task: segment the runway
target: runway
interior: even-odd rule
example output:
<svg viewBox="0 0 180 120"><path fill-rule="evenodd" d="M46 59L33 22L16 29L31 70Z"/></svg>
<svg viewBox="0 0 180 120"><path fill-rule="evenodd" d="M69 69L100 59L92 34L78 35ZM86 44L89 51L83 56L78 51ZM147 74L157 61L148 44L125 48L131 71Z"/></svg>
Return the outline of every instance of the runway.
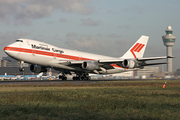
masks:
<svg viewBox="0 0 180 120"><path fill-rule="evenodd" d="M7 81L0 81L0 85L29 85L33 84L42 85L46 85L50 84L48 85L59 84L88 84L98 82L104 82L102 81L107 82L122 81L130 81L128 82L137 81L150 81L155 79L100 79L102 80L97 80L81 81L77 81L69 80L65 81L59 80L23 80Z"/></svg>
<svg viewBox="0 0 180 120"><path fill-rule="evenodd" d="M70 80L66 81L56 80L48 81L50 80L38 80L36 81L0 81L0 85L12 85L10 84L15 85L29 85L33 84L42 85L46 85L50 84L48 85L58 84L62 84L66 83L69 84L67 83L76 84L82 84L91 82L93 81L74 81Z"/></svg>
<svg viewBox="0 0 180 120"><path fill-rule="evenodd" d="M0 85L12 85L10 84L15 85L30 85L34 84L41 85L46 85L50 84L48 85L63 84L86 84L102 81L119 81L117 80L96 80L82 81L77 81L69 80L65 81L59 80L50 80L52 81L48 80L19 80L21 81L17 80L15 81L0 81Z"/></svg>
<svg viewBox="0 0 180 120"><path fill-rule="evenodd" d="M46 85L50 84L48 85L59 84L66 84L64 83L69 84L86 84L98 82L103 81L107 82L105 81L113 81L111 82L116 81L142 81L138 79L102 79L100 80L95 80L81 81L77 81L69 80L65 81L59 80L23 80L7 81L0 81L0 85L12 85L10 84L15 85L29 85L33 84L42 85Z"/></svg>

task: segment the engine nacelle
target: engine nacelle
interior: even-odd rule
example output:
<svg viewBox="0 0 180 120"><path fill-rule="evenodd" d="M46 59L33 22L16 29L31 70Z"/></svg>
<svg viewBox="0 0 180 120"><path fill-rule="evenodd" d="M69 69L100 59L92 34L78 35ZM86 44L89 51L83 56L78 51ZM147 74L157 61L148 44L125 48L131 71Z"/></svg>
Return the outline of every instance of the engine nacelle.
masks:
<svg viewBox="0 0 180 120"><path fill-rule="evenodd" d="M124 59L126 60L123 61L123 66L126 68L130 68L131 69L135 68L136 64L137 63L133 60Z"/></svg>
<svg viewBox="0 0 180 120"><path fill-rule="evenodd" d="M92 70L96 70L100 68L97 61L86 61L82 63L82 67L83 69Z"/></svg>
<svg viewBox="0 0 180 120"><path fill-rule="evenodd" d="M30 65L30 70L35 73L46 72L47 72L47 69L41 66L37 65Z"/></svg>

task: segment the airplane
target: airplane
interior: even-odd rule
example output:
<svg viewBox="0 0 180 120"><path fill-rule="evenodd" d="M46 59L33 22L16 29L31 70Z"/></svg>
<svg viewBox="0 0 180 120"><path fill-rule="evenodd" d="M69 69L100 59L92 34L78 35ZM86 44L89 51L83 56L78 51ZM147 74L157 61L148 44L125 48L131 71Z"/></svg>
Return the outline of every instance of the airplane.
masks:
<svg viewBox="0 0 180 120"><path fill-rule="evenodd" d="M3 79L7 80L13 79L17 78L13 75L0 75L0 80L5 80Z"/></svg>
<svg viewBox="0 0 180 120"><path fill-rule="evenodd" d="M41 73L40 73L37 75L21 75L17 76L17 80L26 80L38 78L42 77L43 73L42 71Z"/></svg>
<svg viewBox="0 0 180 120"><path fill-rule="evenodd" d="M112 57L94 54L72 50L61 48L56 47L52 45L42 42L34 40L28 39L18 39L13 43L9 45L4 48L4 52L11 57L19 61L20 61L20 71L24 71L23 64L24 62L31 64L30 66L30 70L35 73L46 72L48 68L52 68L60 72L59 79L63 80L67 80L66 74L70 74L74 71L75 75L72 80L90 80L91 78L89 75L90 73L95 74L111 74L129 71L130 70L134 70L143 69L144 67L145 66L163 64L167 64L167 62L153 63L146 63L146 61L173 58L172 56L151 57L143 58L144 53L146 48L149 37L147 36L142 35L126 53L121 57L115 58L117 57Z"/></svg>

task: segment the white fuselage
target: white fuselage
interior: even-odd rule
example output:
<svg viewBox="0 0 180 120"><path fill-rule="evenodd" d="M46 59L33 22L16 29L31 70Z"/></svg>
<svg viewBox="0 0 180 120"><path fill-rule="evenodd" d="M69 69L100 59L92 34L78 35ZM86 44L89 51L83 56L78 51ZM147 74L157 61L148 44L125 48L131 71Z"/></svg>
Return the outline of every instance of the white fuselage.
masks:
<svg viewBox="0 0 180 120"><path fill-rule="evenodd" d="M82 52L74 50L65 49L56 47L52 45L46 43L28 39L18 39L16 42L5 47L4 50L8 55L20 61L23 61L32 64L48 67L52 67L61 69L65 69L75 71L77 70L81 72L82 68L70 67L67 66L60 63L62 63L73 60L76 61L80 61L97 60L112 59L116 59L113 57L111 57L93 54ZM110 74L114 73L123 72L127 70L119 66L112 64L110 65L114 68L106 71L107 72L101 71L98 73L103 74Z"/></svg>

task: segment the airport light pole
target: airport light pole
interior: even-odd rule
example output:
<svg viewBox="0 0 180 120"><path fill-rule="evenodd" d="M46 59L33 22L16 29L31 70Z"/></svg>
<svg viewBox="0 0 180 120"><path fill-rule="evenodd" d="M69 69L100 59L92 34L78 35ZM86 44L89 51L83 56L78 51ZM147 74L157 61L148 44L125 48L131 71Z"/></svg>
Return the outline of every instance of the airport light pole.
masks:
<svg viewBox="0 0 180 120"><path fill-rule="evenodd" d="M168 26L166 31L165 29L166 34L162 36L162 37L164 44L167 48L167 54L166 52L167 56L172 56L172 46L173 46L175 42L176 36L172 35L173 31L171 26ZM169 74L173 73L172 72L172 58L168 58L167 61L168 62L167 69Z"/></svg>

